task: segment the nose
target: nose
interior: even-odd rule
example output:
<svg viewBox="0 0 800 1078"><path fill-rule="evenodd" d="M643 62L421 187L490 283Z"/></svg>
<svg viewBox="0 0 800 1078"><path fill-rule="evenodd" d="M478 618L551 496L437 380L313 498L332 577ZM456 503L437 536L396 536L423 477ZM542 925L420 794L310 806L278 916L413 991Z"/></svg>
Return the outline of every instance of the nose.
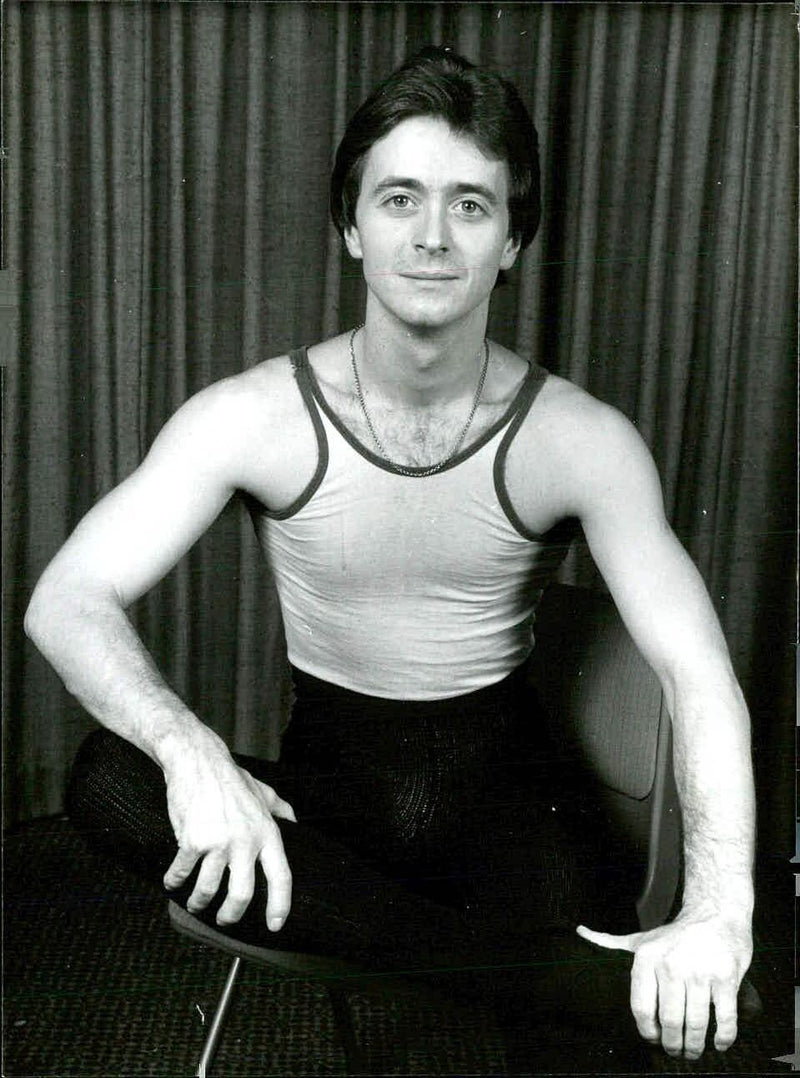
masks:
<svg viewBox="0 0 800 1078"><path fill-rule="evenodd" d="M415 241L416 250L426 251L430 254L444 253L449 250L450 240L446 207L435 202L427 205L419 221L419 229Z"/></svg>

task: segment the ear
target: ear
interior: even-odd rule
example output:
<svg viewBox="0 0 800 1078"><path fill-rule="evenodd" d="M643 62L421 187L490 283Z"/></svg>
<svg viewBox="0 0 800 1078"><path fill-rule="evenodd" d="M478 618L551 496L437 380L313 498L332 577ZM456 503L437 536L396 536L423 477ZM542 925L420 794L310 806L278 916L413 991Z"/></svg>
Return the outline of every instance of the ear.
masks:
<svg viewBox="0 0 800 1078"><path fill-rule="evenodd" d="M344 234L344 238L347 249L352 258L360 260L363 256L359 232L357 227L354 225L345 229Z"/></svg>
<svg viewBox="0 0 800 1078"><path fill-rule="evenodd" d="M509 236L503 251L500 262L500 269L507 270L511 268L516 260L520 250L520 241Z"/></svg>

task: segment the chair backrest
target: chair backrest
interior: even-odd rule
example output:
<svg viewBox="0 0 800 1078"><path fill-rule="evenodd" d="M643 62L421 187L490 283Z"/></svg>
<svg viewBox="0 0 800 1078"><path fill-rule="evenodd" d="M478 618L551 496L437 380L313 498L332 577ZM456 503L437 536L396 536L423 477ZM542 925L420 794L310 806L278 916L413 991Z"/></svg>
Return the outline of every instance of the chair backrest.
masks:
<svg viewBox="0 0 800 1078"><path fill-rule="evenodd" d="M573 744L599 780L605 810L642 857L645 878L637 905L640 926L647 929L663 922L670 913L678 887L680 871L680 816L672 769L671 725L659 681L634 645L610 597L567 585L551 585L545 592L536 615L532 676L540 699L554 726L556 735Z"/></svg>

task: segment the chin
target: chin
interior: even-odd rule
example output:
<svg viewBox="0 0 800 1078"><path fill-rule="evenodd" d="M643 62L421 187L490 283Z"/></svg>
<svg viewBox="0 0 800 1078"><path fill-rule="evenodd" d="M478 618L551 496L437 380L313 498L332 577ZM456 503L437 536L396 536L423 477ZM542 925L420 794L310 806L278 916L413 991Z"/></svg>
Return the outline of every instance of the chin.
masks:
<svg viewBox="0 0 800 1078"><path fill-rule="evenodd" d="M475 315L476 311L489 299L494 279L485 281L461 280L445 286L440 290L434 286L429 289L403 286L395 287L385 277L375 282L379 287L370 289L376 302L396 319L410 327L435 329L459 324Z"/></svg>
<svg viewBox="0 0 800 1078"><path fill-rule="evenodd" d="M460 315L449 312L445 312L425 310L415 310L417 311L403 312L400 316L401 320L412 326L436 328L447 325L459 320Z"/></svg>
<svg viewBox="0 0 800 1078"><path fill-rule="evenodd" d="M473 308L464 308L449 303L421 302L406 303L388 302L384 299L377 297L381 306L397 320L411 327L435 329L458 323L469 317L472 312Z"/></svg>

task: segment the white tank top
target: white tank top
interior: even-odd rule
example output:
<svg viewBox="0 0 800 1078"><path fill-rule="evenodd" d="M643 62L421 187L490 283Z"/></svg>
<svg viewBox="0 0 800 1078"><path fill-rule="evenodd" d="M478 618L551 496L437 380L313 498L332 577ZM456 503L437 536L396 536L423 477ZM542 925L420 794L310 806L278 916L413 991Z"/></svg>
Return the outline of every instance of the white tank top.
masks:
<svg viewBox="0 0 800 1078"><path fill-rule="evenodd" d="M541 592L566 555L576 524L566 520L542 536L528 532L513 510L504 485L504 463L510 443L548 374L534 364L505 414L476 441L461 451L438 474L406 476L360 443L331 410L302 349L291 354L295 375L313 422L319 446L316 475L301 496L285 510L276 514L259 505L253 512L257 532L275 576L285 627L289 662L313 676L357 692L392 699L436 700L471 692L501 680L528 657L533 644L532 621Z"/></svg>

